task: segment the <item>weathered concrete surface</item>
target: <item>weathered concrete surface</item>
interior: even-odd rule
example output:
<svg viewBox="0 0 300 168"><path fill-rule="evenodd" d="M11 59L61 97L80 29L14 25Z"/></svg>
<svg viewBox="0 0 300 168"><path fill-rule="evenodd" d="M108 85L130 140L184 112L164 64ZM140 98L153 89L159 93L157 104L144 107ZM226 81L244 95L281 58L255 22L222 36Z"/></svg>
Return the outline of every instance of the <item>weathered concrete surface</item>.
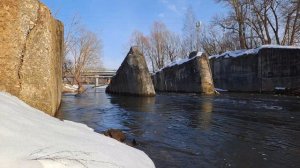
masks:
<svg viewBox="0 0 300 168"><path fill-rule="evenodd" d="M41 3L37 0L1 0L0 3L0 91L6 91L20 98L30 105L51 115L54 115L60 105L61 95L62 54L63 36L63 27L62 23L54 19L51 15L50 11Z"/></svg>
<svg viewBox="0 0 300 168"><path fill-rule="evenodd" d="M202 56L197 56L181 64L168 67L165 68L152 76L153 83L156 91L167 92L180 92L193 93L214 94L215 92L212 77L210 69L208 57L204 54L200 55Z"/></svg>
<svg viewBox="0 0 300 168"><path fill-rule="evenodd" d="M129 95L146 96L154 96L155 92L149 71L146 63L145 58L141 52L139 51L137 47L132 47L120 67L116 73L116 75L112 78L111 82L107 88L106 87L106 92L108 93L121 94Z"/></svg>
<svg viewBox="0 0 300 168"><path fill-rule="evenodd" d="M256 91L260 84L258 81L258 75L257 77L258 69L258 60L256 56L251 54L243 56L242 56L235 58L226 58L210 59L211 67L213 76L214 84L216 88L221 88L226 90L235 91Z"/></svg>
<svg viewBox="0 0 300 168"><path fill-rule="evenodd" d="M210 59L211 66L216 89L217 88L221 88L230 91L257 92L263 91L266 92L274 91L276 87L281 87L285 88L294 89L300 88L300 49L282 48L261 48L257 53L249 54L245 54L241 56L237 57L222 57L214 58Z"/></svg>

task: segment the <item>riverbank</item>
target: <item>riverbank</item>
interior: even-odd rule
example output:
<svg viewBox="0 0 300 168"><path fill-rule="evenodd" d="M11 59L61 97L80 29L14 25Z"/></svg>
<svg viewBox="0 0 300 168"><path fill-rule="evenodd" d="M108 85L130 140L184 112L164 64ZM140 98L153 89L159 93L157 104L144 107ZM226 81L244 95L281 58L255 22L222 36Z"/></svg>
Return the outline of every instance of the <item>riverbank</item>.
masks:
<svg viewBox="0 0 300 168"><path fill-rule="evenodd" d="M118 142L117 141L94 132L95 131L85 125L68 121L61 121L31 107L15 97L7 93L0 92L0 131L1 135L0 152L0 162L1 168L17 168L21 167L40 168L87 167L91 168L96 167L107 167L111 168L115 167L140 168L151 168L155 167L150 158L143 152Z"/></svg>

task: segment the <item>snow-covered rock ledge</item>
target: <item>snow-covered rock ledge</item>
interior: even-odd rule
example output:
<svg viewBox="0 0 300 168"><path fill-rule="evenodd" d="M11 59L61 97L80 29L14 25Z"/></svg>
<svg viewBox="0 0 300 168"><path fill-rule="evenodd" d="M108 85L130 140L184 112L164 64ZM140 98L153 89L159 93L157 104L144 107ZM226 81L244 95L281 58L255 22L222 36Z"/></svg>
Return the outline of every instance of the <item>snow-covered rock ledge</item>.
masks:
<svg viewBox="0 0 300 168"><path fill-rule="evenodd" d="M190 58L180 58L168 64L164 67L155 72L153 75L162 71L167 68L169 68L175 66L181 65L187 62L200 57L202 56L203 52L197 52L197 53L194 57Z"/></svg>
<svg viewBox="0 0 300 168"><path fill-rule="evenodd" d="M1 168L59 168L70 167L75 168L98 167L113 168L117 167L128 168L151 168L155 167L151 159L143 152L100 134L96 133L90 128L82 124L75 123L70 121L61 121L29 106L17 98L6 93L0 92L0 162Z"/></svg>
<svg viewBox="0 0 300 168"><path fill-rule="evenodd" d="M276 49L300 49L300 46L289 46L273 45L263 45L259 47L254 49L248 49L232 51L228 51L220 55L213 55L209 57L210 59L215 58L223 57L227 58L232 57L237 57L245 55L253 54L253 55L258 53L261 49L271 48Z"/></svg>
<svg viewBox="0 0 300 168"><path fill-rule="evenodd" d="M62 92L65 93L76 93L78 90L78 85L63 84L62 88Z"/></svg>

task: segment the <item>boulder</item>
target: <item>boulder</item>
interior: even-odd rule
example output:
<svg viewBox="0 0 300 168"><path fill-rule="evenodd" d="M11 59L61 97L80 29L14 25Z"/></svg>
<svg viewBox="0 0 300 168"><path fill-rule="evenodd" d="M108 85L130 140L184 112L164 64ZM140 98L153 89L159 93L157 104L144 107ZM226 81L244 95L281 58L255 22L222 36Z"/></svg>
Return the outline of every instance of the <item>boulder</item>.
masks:
<svg viewBox="0 0 300 168"><path fill-rule="evenodd" d="M117 71L115 76L112 78L111 82L107 88L106 87L106 92L108 93L119 94L131 95L144 96L154 96L155 92L154 88L148 68L146 63L145 58L141 52L139 51L137 47L132 47L123 62L120 67Z"/></svg>
<svg viewBox="0 0 300 168"><path fill-rule="evenodd" d="M212 78L211 70L210 69L209 60L206 54L200 52L195 55L195 53L190 54L190 59L181 60L181 63L173 63L172 66L168 66L157 72L152 76L153 83L156 91L167 92L177 92L190 93L211 94L215 94L215 90Z"/></svg>
<svg viewBox="0 0 300 168"><path fill-rule="evenodd" d="M134 138L132 140L128 139L127 138L125 134L125 132L124 134L121 130L117 129L109 129L103 133L106 136L112 138L125 144L132 147L137 146L138 144Z"/></svg>
<svg viewBox="0 0 300 168"><path fill-rule="evenodd" d="M124 142L126 138L125 134L120 130L116 129L110 129L106 131L105 130L104 135L112 138L117 140L121 142Z"/></svg>
<svg viewBox="0 0 300 168"><path fill-rule="evenodd" d="M53 116L58 109L61 100L62 72L63 33L63 24L59 21L53 18L48 8L37 0L1 0L0 5L0 87L0 91L8 92L18 97L30 105Z"/></svg>

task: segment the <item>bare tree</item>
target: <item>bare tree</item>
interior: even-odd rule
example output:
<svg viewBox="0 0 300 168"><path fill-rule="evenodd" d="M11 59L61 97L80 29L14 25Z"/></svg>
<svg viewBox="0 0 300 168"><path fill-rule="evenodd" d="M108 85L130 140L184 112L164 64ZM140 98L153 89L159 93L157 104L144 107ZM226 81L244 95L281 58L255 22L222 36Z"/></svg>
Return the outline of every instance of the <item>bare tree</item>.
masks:
<svg viewBox="0 0 300 168"><path fill-rule="evenodd" d="M240 48L243 49L247 48L246 37L246 27L245 23L246 17L248 10L248 6L247 8L248 3L246 3L246 0L217 0L217 2L221 2L226 4L229 7L230 11L227 17L217 17L215 21L216 25L217 24L224 29L225 29L229 30L238 34L239 40Z"/></svg>
<svg viewBox="0 0 300 168"><path fill-rule="evenodd" d="M281 0L283 1L280 6L281 10L281 14L283 18L283 22L285 23L284 30L285 28L284 33L283 39L281 43L284 45L294 45L298 44L299 46L300 30L300 1L298 0Z"/></svg>
<svg viewBox="0 0 300 168"><path fill-rule="evenodd" d="M74 17L70 25L66 31L65 35L64 48L64 59L63 70L65 75L68 74L74 77L72 82L70 83L78 85L78 91L79 93L84 90L83 85L81 81L81 76L83 72L88 70L101 68L102 64L101 60L102 54L101 55L102 49L102 44L100 39L93 32L89 31L81 25L78 18Z"/></svg>
<svg viewBox="0 0 300 168"><path fill-rule="evenodd" d="M181 39L179 35L175 33L170 31L166 31L166 43L164 49L165 50L164 52L167 57L167 62L173 62L180 57L182 57L181 52L182 52Z"/></svg>
<svg viewBox="0 0 300 168"><path fill-rule="evenodd" d="M154 22L152 27L150 37L149 35L150 47L150 52L148 53L150 57L154 60L154 70L158 70L164 67L171 62L175 61L177 58L181 57L182 50L181 46L182 47L181 43L180 36L175 33L170 31L163 22Z"/></svg>
<svg viewBox="0 0 300 168"><path fill-rule="evenodd" d="M145 36L142 32L136 30L132 33L131 38L129 44L131 46L138 46L142 53L146 58L146 60L149 66L147 66L152 68L150 69L154 72L155 69L155 65L154 61L155 61L153 56L151 56L151 46L150 42L149 37Z"/></svg>
<svg viewBox="0 0 300 168"><path fill-rule="evenodd" d="M182 47L184 55L189 55L187 54L193 51L198 50L199 50L199 47L197 41L199 36L198 35L197 26L196 28L197 20L194 10L191 6L186 10L183 27L182 32L183 30L183 36Z"/></svg>
<svg viewBox="0 0 300 168"><path fill-rule="evenodd" d="M154 22L151 31L150 38L151 48L150 53L154 60L156 67L156 68L160 69L164 67L166 59L165 54L166 36L167 31L168 31L165 25L161 22Z"/></svg>
<svg viewBox="0 0 300 168"><path fill-rule="evenodd" d="M76 43L75 40L76 42L75 38L78 31L79 33L78 28L79 20L77 16L74 16L71 22L67 27L69 28L65 30L64 42L63 49L63 78L68 80L67 75L71 75L73 66L73 62L71 60L68 56L70 53L71 48L73 48ZM71 83L70 81L67 82Z"/></svg>
<svg viewBox="0 0 300 168"><path fill-rule="evenodd" d="M181 40L179 35L175 33L170 31L163 22L154 22L152 26L150 35L146 36L142 33L138 31L133 32L132 37L131 35L130 45L134 45L138 46L144 55L145 55L148 65L150 64L151 69L153 72L158 70L162 68L167 64L174 61L181 56Z"/></svg>
<svg viewBox="0 0 300 168"><path fill-rule="evenodd" d="M136 31L133 32L131 36L130 42L130 46L137 46L142 50L140 51L144 54L143 55L147 54L147 49L148 51L150 46L148 37L147 37L141 32L136 30Z"/></svg>
<svg viewBox="0 0 300 168"><path fill-rule="evenodd" d="M70 52L70 57L74 64L72 72L74 76L74 83L78 85L78 90L80 93L83 89L83 86L81 81L81 77L82 73L83 72L88 69L94 68L96 65L100 66L99 64L101 57L102 44L100 40L96 37L98 36L92 32L89 31L82 28L79 33L77 37L75 37L75 44L71 47Z"/></svg>
<svg viewBox="0 0 300 168"><path fill-rule="evenodd" d="M238 35L239 39L240 48L251 48L256 47L262 44L272 44L291 45L295 45L299 44L300 20L299 12L300 10L300 0L217 0L217 2L220 2L229 6L230 10L228 15L224 17L218 17L213 21L221 27Z"/></svg>
<svg viewBox="0 0 300 168"><path fill-rule="evenodd" d="M236 43L239 39L234 33L230 32L223 31L219 28L213 24L207 26L205 25L203 25L203 29L201 33L200 44L201 44L201 48L209 55L214 55L222 53L229 50L235 50L240 46L238 45L240 44Z"/></svg>

